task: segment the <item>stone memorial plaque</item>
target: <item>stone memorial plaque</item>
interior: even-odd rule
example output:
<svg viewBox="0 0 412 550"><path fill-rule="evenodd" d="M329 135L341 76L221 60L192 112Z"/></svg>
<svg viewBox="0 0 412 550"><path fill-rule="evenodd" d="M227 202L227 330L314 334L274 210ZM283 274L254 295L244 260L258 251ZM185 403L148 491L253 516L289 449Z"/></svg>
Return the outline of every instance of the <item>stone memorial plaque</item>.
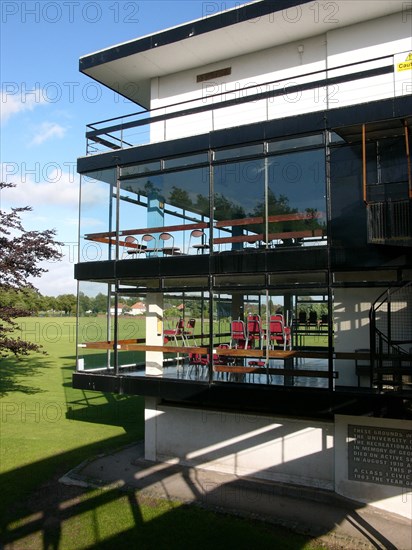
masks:
<svg viewBox="0 0 412 550"><path fill-rule="evenodd" d="M348 479L356 481L403 487L412 487L412 431L407 429L389 428L382 428L370 426L354 425L348 425Z"/></svg>

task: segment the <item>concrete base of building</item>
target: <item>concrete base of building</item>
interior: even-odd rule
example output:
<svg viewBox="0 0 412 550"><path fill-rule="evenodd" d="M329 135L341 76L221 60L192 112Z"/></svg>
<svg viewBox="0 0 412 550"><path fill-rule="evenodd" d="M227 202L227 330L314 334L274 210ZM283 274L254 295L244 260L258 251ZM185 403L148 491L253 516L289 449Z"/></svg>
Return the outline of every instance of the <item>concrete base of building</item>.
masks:
<svg viewBox="0 0 412 550"><path fill-rule="evenodd" d="M145 458L159 462L203 469L244 478L255 479L329 491L388 512L412 519L412 432L408 421L366 417L336 415L334 422L320 421L301 418L279 418L261 414L256 414L206 410L160 404L156 400L146 399Z"/></svg>

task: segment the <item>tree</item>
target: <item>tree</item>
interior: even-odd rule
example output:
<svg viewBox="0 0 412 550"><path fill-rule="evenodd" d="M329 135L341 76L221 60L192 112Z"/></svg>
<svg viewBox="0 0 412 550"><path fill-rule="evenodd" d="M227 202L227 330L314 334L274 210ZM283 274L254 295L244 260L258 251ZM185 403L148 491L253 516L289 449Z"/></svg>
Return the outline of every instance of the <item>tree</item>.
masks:
<svg viewBox="0 0 412 550"><path fill-rule="evenodd" d="M92 310L91 309L91 305L92 303L91 298L82 292L79 292L79 313L83 315L87 312Z"/></svg>
<svg viewBox="0 0 412 550"><path fill-rule="evenodd" d="M73 313L75 311L77 300L75 295L73 294L65 294L57 296L56 300L57 304L57 308L65 313L65 315L69 315Z"/></svg>
<svg viewBox="0 0 412 550"><path fill-rule="evenodd" d="M41 266L42 261L55 261L61 259L61 254L57 247L60 243L54 240L55 230L33 231L26 231L22 224L21 217L24 212L32 211L29 206L13 208L8 211L0 210L0 322L0 357L5 357L11 354L17 356L26 355L32 351L41 351L41 346L37 343L23 340L13 334L18 325L14 320L18 317L29 316L33 313L22 300L19 307L17 301L3 300L3 296L7 296L28 290L35 290L34 286L28 279L32 277L39 277L48 270ZM14 184L0 182L0 193L7 188L14 187Z"/></svg>
<svg viewBox="0 0 412 550"><path fill-rule="evenodd" d="M102 293L98 293L92 301L92 307L93 313L107 313L108 307L108 299L107 295Z"/></svg>

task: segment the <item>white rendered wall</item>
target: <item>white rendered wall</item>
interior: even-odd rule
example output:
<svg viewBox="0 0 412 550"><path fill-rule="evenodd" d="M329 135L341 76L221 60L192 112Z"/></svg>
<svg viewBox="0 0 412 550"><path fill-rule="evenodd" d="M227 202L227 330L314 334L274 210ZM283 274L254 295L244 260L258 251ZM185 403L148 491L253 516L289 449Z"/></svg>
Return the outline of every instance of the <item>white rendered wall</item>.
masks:
<svg viewBox="0 0 412 550"><path fill-rule="evenodd" d="M153 398L146 398L145 444L145 458L149 460L193 466L234 475L321 488L334 491L341 495L376 507L412 519L412 493L408 487L412 474L412 437L411 424L407 421L367 417L336 415L335 422L325 422L247 414L210 411L161 405ZM366 442L362 447L362 461L368 463L373 471L365 474L380 475L378 470L383 469L387 472L386 477L393 471L398 478L398 485L392 485L353 480L349 474L349 458L354 456L354 451L350 449L351 439L348 435L348 425L354 425L366 431L369 427L376 431L371 435L380 441L373 443L377 455ZM402 430L401 438L394 444L390 433L382 437L376 437L380 430ZM384 468L373 461L386 461Z"/></svg>
<svg viewBox="0 0 412 550"><path fill-rule="evenodd" d="M351 63L357 63L411 51L412 46L411 31L411 22L406 20L404 12L331 31L327 36L328 61L329 77L347 74L360 69L356 67L337 70L332 69ZM403 95L412 93L412 87L404 86L399 81L412 82L412 71L404 71L401 76L395 69L395 73L378 76L364 80L339 84L334 97L337 101L333 107L341 107L369 101L374 101L394 96L395 90L395 79L397 84L396 95ZM375 60L362 67L365 70L394 64L394 60Z"/></svg>
<svg viewBox="0 0 412 550"><path fill-rule="evenodd" d="M334 311L333 315L334 325L334 344L335 352L353 352L358 349L370 349L370 336L369 311L372 304L378 296L382 293L383 289L379 288L364 288L360 289L352 288L338 288L334 290ZM340 360L335 362L335 369L339 374L336 384L340 386L356 386L358 381L355 371L355 360Z"/></svg>
<svg viewBox="0 0 412 550"><path fill-rule="evenodd" d="M333 423L291 419L282 419L261 415L205 411L194 409L163 406L157 406L156 412L151 408L151 421L146 424L146 438L151 431L150 440L155 449L146 448L147 456L156 456L156 460L164 462L175 462L233 474L328 489L333 489Z"/></svg>
<svg viewBox="0 0 412 550"><path fill-rule="evenodd" d="M410 24L401 13L331 31L325 34L304 39L206 66L154 79L152 83L151 109L160 109L154 113L159 115L205 105L212 105L223 100L212 95L230 91L223 99L228 100L246 97L259 92L271 90L282 90L285 94L280 96L179 118L153 124L151 128L151 141L159 141L204 133L214 130L259 121L286 117L330 108L334 108L401 95L410 94L412 90L412 71L397 71L383 75L346 83L333 84L326 89L323 85L306 91L291 92L291 88L306 83L386 66L392 66L407 56L412 47ZM196 75L231 67L231 74L201 83L196 83ZM193 101L165 109L167 105L183 102ZM393 56L388 59L374 60L386 56ZM361 63L353 66L343 67L354 63Z"/></svg>

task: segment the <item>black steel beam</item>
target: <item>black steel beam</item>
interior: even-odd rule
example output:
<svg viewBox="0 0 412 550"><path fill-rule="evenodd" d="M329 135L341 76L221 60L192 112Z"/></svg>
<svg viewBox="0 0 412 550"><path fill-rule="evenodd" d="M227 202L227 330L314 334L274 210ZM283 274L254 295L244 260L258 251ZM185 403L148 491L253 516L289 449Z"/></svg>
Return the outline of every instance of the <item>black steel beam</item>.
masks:
<svg viewBox="0 0 412 550"><path fill-rule="evenodd" d="M201 408L216 408L222 410L237 410L246 413L266 413L324 419L333 419L335 414L341 414L361 416L365 415L391 418L412 419L412 392L392 392L384 393L363 388L341 388L331 391L325 389L246 384L224 382L214 383L200 382L140 376L116 376L83 372L73 374L73 387L78 389L102 391L123 394L156 397L165 401Z"/></svg>

